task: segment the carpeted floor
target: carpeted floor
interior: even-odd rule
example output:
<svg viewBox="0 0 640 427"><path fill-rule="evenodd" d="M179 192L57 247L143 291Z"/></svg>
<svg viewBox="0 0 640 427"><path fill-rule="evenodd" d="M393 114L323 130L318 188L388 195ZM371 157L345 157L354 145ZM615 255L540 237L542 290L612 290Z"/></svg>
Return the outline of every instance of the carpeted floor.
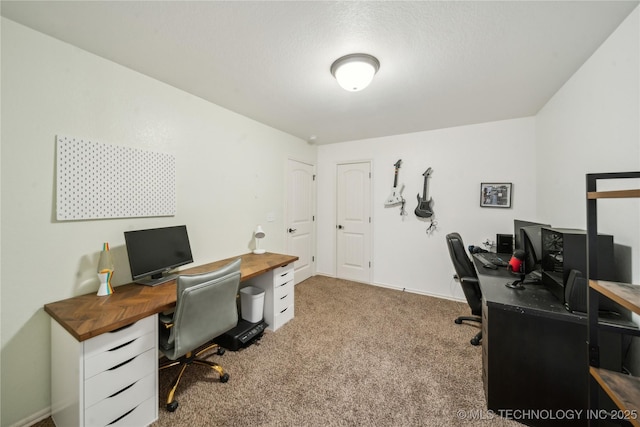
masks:
<svg viewBox="0 0 640 427"><path fill-rule="evenodd" d="M470 312L466 304L320 276L315 276L295 286L295 318L275 332L267 331L259 343L237 352L227 351L224 356L211 355L230 375L229 383L220 383L215 373L199 366L189 367L175 396L180 405L175 413L168 413L164 407L165 395L178 367L160 372L160 399L159 418L153 427L178 426L467 426L475 425L521 426L515 422L502 419L486 411L481 375L481 347L470 346L469 339L478 331L473 326L454 324L453 318ZM41 427L50 426L50 419L35 425Z"/></svg>

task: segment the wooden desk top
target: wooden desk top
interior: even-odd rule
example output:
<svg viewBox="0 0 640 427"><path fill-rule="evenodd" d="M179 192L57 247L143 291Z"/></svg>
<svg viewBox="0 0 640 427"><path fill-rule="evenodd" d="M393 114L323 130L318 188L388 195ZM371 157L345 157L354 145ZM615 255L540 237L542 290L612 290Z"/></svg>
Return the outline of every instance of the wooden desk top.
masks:
<svg viewBox="0 0 640 427"><path fill-rule="evenodd" d="M121 328L151 315L172 309L175 305L176 299L176 281L173 280L153 287L132 283L116 287L113 294L99 297L94 293L79 296L47 304L43 307L45 311L79 341L83 341L101 334ZM180 271L180 274L196 274L215 270L238 258L241 258L241 282L282 266L289 264L297 260L297 256L268 253L257 255L249 253Z"/></svg>

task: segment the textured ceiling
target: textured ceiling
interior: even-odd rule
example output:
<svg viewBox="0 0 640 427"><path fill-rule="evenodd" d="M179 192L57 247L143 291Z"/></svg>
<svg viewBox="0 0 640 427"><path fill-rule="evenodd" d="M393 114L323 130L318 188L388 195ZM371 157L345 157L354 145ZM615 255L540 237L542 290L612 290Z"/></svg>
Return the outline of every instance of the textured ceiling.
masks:
<svg viewBox="0 0 640 427"><path fill-rule="evenodd" d="M249 1L1 1L1 15L273 127L307 140L313 135L316 143L322 144L471 124L534 115L635 8L639 1L391 1L385 2ZM360 92L347 92L340 88L328 70L337 57L354 52L370 53L380 59L381 67L370 87Z"/></svg>

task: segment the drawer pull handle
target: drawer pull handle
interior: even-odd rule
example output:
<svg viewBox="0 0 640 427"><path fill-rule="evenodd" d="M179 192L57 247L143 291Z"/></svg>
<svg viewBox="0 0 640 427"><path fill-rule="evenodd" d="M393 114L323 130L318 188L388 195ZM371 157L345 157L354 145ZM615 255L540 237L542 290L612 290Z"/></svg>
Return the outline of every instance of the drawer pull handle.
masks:
<svg viewBox="0 0 640 427"><path fill-rule="evenodd" d="M108 350L109 351L115 351L126 346L127 346L136 341L136 339L134 339L130 341L122 344L113 348Z"/></svg>
<svg viewBox="0 0 640 427"><path fill-rule="evenodd" d="M135 407L133 408L121 416L114 420L108 424L106 425L112 425L116 423L127 416L137 408L138 407Z"/></svg>
<svg viewBox="0 0 640 427"><path fill-rule="evenodd" d="M137 381L125 387L109 396L108 397L108 398L112 398L120 394L134 386L137 382Z"/></svg>
<svg viewBox="0 0 640 427"><path fill-rule="evenodd" d="M120 331L124 330L134 325L136 323L132 323L132 324L125 325L117 329L108 332L111 333L116 333Z"/></svg>
<svg viewBox="0 0 640 427"><path fill-rule="evenodd" d="M288 294L280 298L280 300L283 300L288 297Z"/></svg>
<svg viewBox="0 0 640 427"><path fill-rule="evenodd" d="M281 314L288 310L289 307L285 308L284 310L280 311Z"/></svg>
<svg viewBox="0 0 640 427"><path fill-rule="evenodd" d="M110 371L118 369L123 366L133 361L138 356L136 356L119 364L108 369Z"/></svg>

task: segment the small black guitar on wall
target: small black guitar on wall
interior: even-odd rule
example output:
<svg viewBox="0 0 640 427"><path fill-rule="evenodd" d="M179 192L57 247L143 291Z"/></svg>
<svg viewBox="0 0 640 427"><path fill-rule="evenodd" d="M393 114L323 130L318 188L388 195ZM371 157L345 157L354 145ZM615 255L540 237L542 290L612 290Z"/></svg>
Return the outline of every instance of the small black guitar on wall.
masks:
<svg viewBox="0 0 640 427"><path fill-rule="evenodd" d="M416 216L423 218L429 218L433 216L432 203L432 199L428 195L428 179L431 173L432 173L432 169L430 167L423 173L424 179L424 186L422 199L419 194L417 195L418 205L414 211Z"/></svg>

